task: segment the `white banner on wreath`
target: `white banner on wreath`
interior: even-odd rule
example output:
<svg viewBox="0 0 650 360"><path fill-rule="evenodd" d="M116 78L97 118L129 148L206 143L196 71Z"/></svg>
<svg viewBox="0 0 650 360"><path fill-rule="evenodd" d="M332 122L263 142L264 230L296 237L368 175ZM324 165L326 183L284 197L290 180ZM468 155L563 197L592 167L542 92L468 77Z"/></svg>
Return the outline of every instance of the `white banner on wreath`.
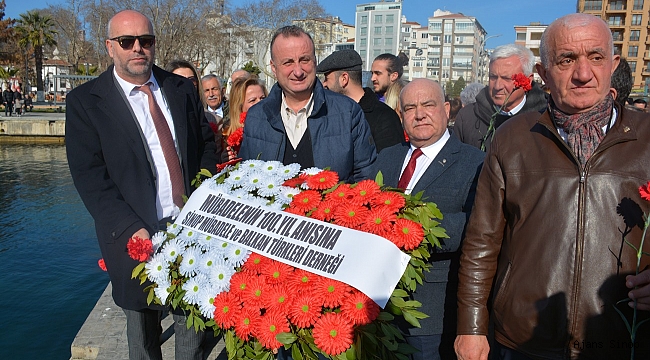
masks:
<svg viewBox="0 0 650 360"><path fill-rule="evenodd" d="M206 187L201 187L192 194L175 223L207 235L213 236L290 265L351 285L375 301L380 306L384 308L411 258L388 240L376 235L269 208L214 191Z"/></svg>

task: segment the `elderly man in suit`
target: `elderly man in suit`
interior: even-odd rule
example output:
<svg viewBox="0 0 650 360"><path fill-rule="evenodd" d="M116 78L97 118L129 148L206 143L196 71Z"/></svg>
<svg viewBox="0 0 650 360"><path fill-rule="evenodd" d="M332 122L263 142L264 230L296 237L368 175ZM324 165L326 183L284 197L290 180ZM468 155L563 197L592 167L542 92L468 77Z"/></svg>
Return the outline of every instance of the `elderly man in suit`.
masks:
<svg viewBox="0 0 650 360"><path fill-rule="evenodd" d="M151 234L165 227L166 222L178 215L183 202L183 196L191 193L190 182L201 168L214 170L220 152L204 114L201 101L193 85L189 80L167 72L153 65L155 52L155 37L151 21L139 12L127 10L118 13L109 21L106 48L115 64L97 78L75 89L67 96L66 137L68 161L74 183L83 201L94 220L100 247L112 285L114 302L123 309L127 318L127 333L130 359L162 359L159 339L161 334L160 307L148 306L143 288L150 284L140 285L139 280L131 278L131 271L139 263L129 257L126 250L127 243L133 237L149 238ZM176 359L202 359L201 342L204 333L186 329L183 316L175 315Z"/></svg>
<svg viewBox="0 0 650 360"><path fill-rule="evenodd" d="M437 204L444 217L441 223L450 238L441 240L442 246L431 255L432 270L425 274L424 284L418 288L413 297L424 305L420 309L430 317L421 321L421 328L406 328L408 342L420 351L413 355L413 359L454 359L453 342L455 337L457 273L461 241L474 199L477 178L484 158L484 153L450 135L447 126L450 104L446 102L442 88L434 81L426 79L415 79L403 89L400 98L404 128L411 142L399 144L386 149L379 154L375 166L376 172L381 170L386 185L404 189L407 194L423 191L426 199Z"/></svg>

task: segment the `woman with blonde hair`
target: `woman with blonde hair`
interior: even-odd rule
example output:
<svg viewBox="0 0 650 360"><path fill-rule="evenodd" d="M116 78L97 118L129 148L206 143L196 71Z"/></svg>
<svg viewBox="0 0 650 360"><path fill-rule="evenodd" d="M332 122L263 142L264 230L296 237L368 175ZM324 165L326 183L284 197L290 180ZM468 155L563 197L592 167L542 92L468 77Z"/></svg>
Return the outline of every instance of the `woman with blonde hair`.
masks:
<svg viewBox="0 0 650 360"><path fill-rule="evenodd" d="M243 127L246 114L251 107L266 97L268 94L266 87L255 75L247 78L238 78L233 81L231 90L229 94L230 108L230 120L228 124L224 124L223 137L226 142L228 153L228 159L231 160L235 158L240 147L243 134Z"/></svg>
<svg viewBox="0 0 650 360"><path fill-rule="evenodd" d="M402 121L402 116L401 116L399 96L402 89L408 82L405 80L399 79L390 85L385 93L385 103L394 110L396 111L401 121Z"/></svg>

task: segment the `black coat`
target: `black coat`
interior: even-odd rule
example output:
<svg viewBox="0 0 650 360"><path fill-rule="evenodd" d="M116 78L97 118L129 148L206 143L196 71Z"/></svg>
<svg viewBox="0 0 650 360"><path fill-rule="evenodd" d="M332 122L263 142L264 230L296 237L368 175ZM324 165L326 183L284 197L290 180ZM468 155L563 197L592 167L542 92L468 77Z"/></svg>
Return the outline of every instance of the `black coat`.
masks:
<svg viewBox="0 0 650 360"><path fill-rule="evenodd" d="M114 78L112 66L98 78L76 88L66 98L66 140L68 161L74 183L81 198L94 220L100 247L113 287L113 297L117 305L123 308L134 310L147 309L146 296L142 289L149 284L140 285L138 280L131 279L131 271L138 263L129 258L126 249L127 240L138 230L144 227L152 235L158 230L158 220L156 208L156 178L148 147L127 102ZM202 167L214 172L220 150L214 142L214 135L205 118L201 102L191 82L154 66L153 73L165 97L174 122L174 128L179 149L187 194L191 193L190 181Z"/></svg>
<svg viewBox="0 0 650 360"><path fill-rule="evenodd" d="M369 124L372 136L374 140L377 151L378 152L385 148L401 143L405 141L404 134L401 122L395 110L379 100L374 92L368 88L364 88L364 96L360 99L359 103Z"/></svg>

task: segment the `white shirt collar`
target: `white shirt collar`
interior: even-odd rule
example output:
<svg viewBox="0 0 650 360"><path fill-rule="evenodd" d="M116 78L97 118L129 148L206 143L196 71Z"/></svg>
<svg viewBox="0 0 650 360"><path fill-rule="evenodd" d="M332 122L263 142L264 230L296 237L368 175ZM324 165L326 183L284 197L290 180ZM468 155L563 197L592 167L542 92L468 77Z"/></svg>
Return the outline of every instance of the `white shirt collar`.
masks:
<svg viewBox="0 0 650 360"><path fill-rule="evenodd" d="M515 115L520 111L521 111L524 106L526 102L526 94L524 94L524 96L522 100L519 104L509 111L501 111L499 112L503 115L513 116Z"/></svg>

